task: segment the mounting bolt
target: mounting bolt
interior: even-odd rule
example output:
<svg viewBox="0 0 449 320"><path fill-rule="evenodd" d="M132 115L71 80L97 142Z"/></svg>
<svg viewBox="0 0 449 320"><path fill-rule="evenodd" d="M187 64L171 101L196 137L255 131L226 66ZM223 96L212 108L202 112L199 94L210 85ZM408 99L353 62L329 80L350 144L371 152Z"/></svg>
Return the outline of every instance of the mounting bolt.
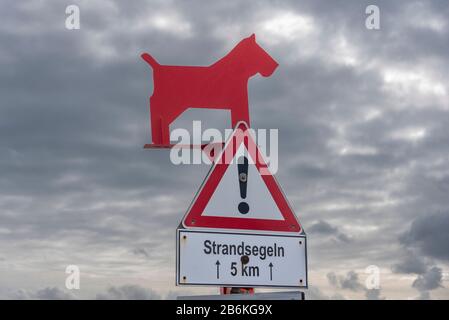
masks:
<svg viewBox="0 0 449 320"><path fill-rule="evenodd" d="M183 238L184 240L188 238L187 237L186 235L183 235Z"/></svg>
<svg viewBox="0 0 449 320"><path fill-rule="evenodd" d="M183 281L186 281L186 276L183 276ZM302 281L302 280L301 279L301 281Z"/></svg>
<svg viewBox="0 0 449 320"><path fill-rule="evenodd" d="M299 245L302 245L302 241L299 241Z"/></svg>
<svg viewBox="0 0 449 320"><path fill-rule="evenodd" d="M196 221L195 219L192 219L191 222L192 225L194 225Z"/></svg>
<svg viewBox="0 0 449 320"><path fill-rule="evenodd" d="M301 285L303 282L303 280L301 279L299 281Z"/></svg>

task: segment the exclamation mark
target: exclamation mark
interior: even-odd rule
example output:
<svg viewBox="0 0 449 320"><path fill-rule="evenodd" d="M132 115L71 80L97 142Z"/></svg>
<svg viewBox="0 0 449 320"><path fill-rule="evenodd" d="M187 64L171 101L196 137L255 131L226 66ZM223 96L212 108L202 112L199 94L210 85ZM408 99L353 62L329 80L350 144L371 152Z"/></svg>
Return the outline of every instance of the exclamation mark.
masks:
<svg viewBox="0 0 449 320"><path fill-rule="evenodd" d="M244 156L243 156L239 158L238 163L238 175L239 179L240 195L242 199L246 199L247 191L248 169L248 159ZM249 211L249 206L245 201L241 201L238 206L238 209L241 214L247 214Z"/></svg>

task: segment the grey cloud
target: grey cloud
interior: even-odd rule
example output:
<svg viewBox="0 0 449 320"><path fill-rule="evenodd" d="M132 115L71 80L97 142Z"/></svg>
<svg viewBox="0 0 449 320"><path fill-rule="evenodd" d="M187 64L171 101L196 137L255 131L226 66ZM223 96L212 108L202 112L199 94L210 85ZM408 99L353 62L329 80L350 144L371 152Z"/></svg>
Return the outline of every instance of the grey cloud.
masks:
<svg viewBox="0 0 449 320"><path fill-rule="evenodd" d="M76 295L75 295L70 292L60 289L56 287L46 287L46 288L35 290L37 291L23 290L19 290L11 294L10 298L20 300L72 300L77 299Z"/></svg>
<svg viewBox="0 0 449 320"><path fill-rule="evenodd" d="M392 267L393 272L406 273L413 273L418 275L412 284L412 287L417 289L420 293L418 299L425 300L430 299L430 295L429 291L442 287L443 276L441 268L437 267L433 261L427 261L424 257L435 258L447 258L441 255L442 251L447 244L441 243L433 243L433 241L437 241L444 236L434 233L442 232L447 219L446 215L435 214L427 216L428 220L423 217L419 217L413 221L410 229L400 237L400 241L407 251L402 261Z"/></svg>
<svg viewBox="0 0 449 320"><path fill-rule="evenodd" d="M416 280L413 283L413 287L421 291L427 291L436 289L442 286L442 269L438 267L431 267L427 272L423 274L418 276Z"/></svg>
<svg viewBox="0 0 449 320"><path fill-rule="evenodd" d="M393 271L398 273L413 274L423 274L428 270L428 265L423 258L419 255L408 250L403 259L392 267Z"/></svg>
<svg viewBox="0 0 449 320"><path fill-rule="evenodd" d="M383 297L381 297L381 290L379 289L367 289L365 293L365 296L367 300L385 300L385 298Z"/></svg>
<svg viewBox="0 0 449 320"><path fill-rule="evenodd" d="M133 253L137 255L140 255L146 258L149 258L150 256L150 255L146 249L144 248L136 248L132 250L132 254Z"/></svg>
<svg viewBox="0 0 449 320"><path fill-rule="evenodd" d="M442 269L448 261L447 215L427 212L447 212L449 184L447 157L447 96L431 93L440 84L447 91L448 57L447 22L441 32L428 27L435 18L449 16L449 7L439 1L378 1L381 11L381 31L368 31L364 26L364 10L369 1L303 1L213 2L206 6L200 1L77 2L81 9L81 30L69 31L64 28L64 3L5 1L0 6L0 146L0 250L5 262L18 272L36 271L35 276L16 277L14 287L27 289L29 277L37 280L41 271L60 267L78 259L91 274L93 283L104 288L118 277L138 277L150 266L162 272L174 267L174 231L206 173L208 166L174 166L169 163L167 150L143 151L142 146L150 140L148 99L153 87L151 71L138 56L143 51L151 52L161 63L185 65L208 65L229 51L236 40L256 31L259 43L281 63L271 78L253 77L249 83L250 109L253 126L257 128L279 128L280 165L277 177L309 236L310 269L320 273L331 265L343 270L371 264L394 265L397 272L425 274L421 263L403 255L409 250L421 256L442 261ZM305 28L269 30L263 28L265 13L274 18L280 12L290 14L281 22L301 25L301 16L313 19L312 36L308 36ZM424 127L426 136L416 140L396 139L394 133L409 127ZM173 286L173 277L168 272L155 281L155 287ZM126 290L119 286L98 295L127 297ZM395 247L399 231L410 221L415 221L402 238L400 247ZM153 24L153 14L169 22L164 28ZM346 275L345 287L357 287L354 276ZM219 115L206 118L211 124L230 117ZM358 64L351 65L345 62L353 53ZM389 71L393 82L385 82L384 71ZM333 243L318 241L321 237L337 241ZM334 284L341 288L339 276L335 275ZM188 25L189 32L178 31L182 25ZM191 117L202 117L204 112L196 112ZM0 286L10 286L3 277ZM369 293L357 290L359 297ZM382 296L373 290L371 297ZM369 118L374 109L379 113Z"/></svg>
<svg viewBox="0 0 449 320"><path fill-rule="evenodd" d="M338 228L333 226L330 224L324 221L321 220L317 222L308 227L307 231L313 234L313 233L325 235L329 236L333 236L337 239L343 242L349 242L351 239L346 235L338 230Z"/></svg>
<svg viewBox="0 0 449 320"><path fill-rule="evenodd" d="M152 290L141 287L137 285L124 285L119 287L113 286L109 287L106 292L97 294L96 297L97 300L156 300L161 299L160 295Z"/></svg>
<svg viewBox="0 0 449 320"><path fill-rule="evenodd" d="M328 274L326 275L329 282L332 286L336 287L340 284L338 284L338 280L337 275L333 272L328 272L330 273L326 273Z"/></svg>
<svg viewBox="0 0 449 320"><path fill-rule="evenodd" d="M328 223L324 221L318 221L318 222L314 224L308 228L308 231L313 233L314 232L319 233L330 234L334 234L338 233L338 229L332 226Z"/></svg>
<svg viewBox="0 0 449 320"><path fill-rule="evenodd" d="M332 287L339 289L345 289L350 290L356 292L361 291L365 291L365 298L368 300L383 300L386 298L381 296L381 288L375 289L369 289L362 285L359 279L359 275L355 271L351 270L344 276L338 275L333 272L327 273L327 278Z"/></svg>
<svg viewBox="0 0 449 320"><path fill-rule="evenodd" d="M413 221L409 231L406 232L401 238L401 243L407 246L419 249L421 253L434 258L445 260L449 260L449 233L446 231L449 230L449 213L445 212L438 212L440 213L429 214L418 217Z"/></svg>
<svg viewBox="0 0 449 320"><path fill-rule="evenodd" d="M345 300L344 296L338 293L331 295L327 295L321 291L318 287L309 287L306 292L305 295L305 299L308 300Z"/></svg>
<svg viewBox="0 0 449 320"><path fill-rule="evenodd" d="M95 299L100 300L155 300L160 299L163 297L153 290L136 285L123 285L121 286L111 286L104 292L96 294ZM75 300L80 298L78 296L67 290L63 290L57 287L46 287L38 290L26 290L22 289L13 292L8 295L8 299L27 300ZM171 292L166 299L175 297L177 293Z"/></svg>
<svg viewBox="0 0 449 320"><path fill-rule="evenodd" d="M417 296L416 300L431 300L431 296L429 292L427 291L422 291L418 297Z"/></svg>
<svg viewBox="0 0 449 320"><path fill-rule="evenodd" d="M360 283L358 275L355 271L351 270L344 276L337 276L336 274L332 272L327 274L327 276L329 283L335 287L342 289L348 289L353 291L357 291L363 289L363 285Z"/></svg>
<svg viewBox="0 0 449 320"><path fill-rule="evenodd" d="M342 289L349 289L355 291L359 290L363 287L359 281L358 275L357 273L353 271L349 271L345 277L340 279L340 285Z"/></svg>

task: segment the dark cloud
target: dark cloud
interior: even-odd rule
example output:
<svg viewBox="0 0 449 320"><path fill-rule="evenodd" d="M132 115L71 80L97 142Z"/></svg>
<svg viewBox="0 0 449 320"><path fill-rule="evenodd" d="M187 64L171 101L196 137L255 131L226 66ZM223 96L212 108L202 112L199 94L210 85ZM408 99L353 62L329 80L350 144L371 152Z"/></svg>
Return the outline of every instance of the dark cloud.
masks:
<svg viewBox="0 0 449 320"><path fill-rule="evenodd" d="M437 237L438 239L439 235L432 235L432 229L437 228L436 232L440 232L439 228L435 224L435 220L440 219L434 215L430 215L430 221L426 221L427 225L421 225L421 219L417 218L412 224L410 230L401 236L400 240L402 244L407 250L405 255L401 261L392 267L393 272L412 274L418 274L411 286L419 291L421 295L416 299L425 300L431 299L429 291L437 289L442 287L443 276L441 268L437 267L433 261L427 261L424 257L439 258L441 257L434 252L440 252L441 247L431 243L432 249L425 249L427 242L427 246L432 240L428 238ZM444 218L438 222L444 222Z"/></svg>
<svg viewBox="0 0 449 320"><path fill-rule="evenodd" d="M432 267L423 274L418 276L416 280L413 283L413 287L421 291L427 291L436 289L442 286L442 269L438 267Z"/></svg>
<svg viewBox="0 0 449 320"><path fill-rule="evenodd" d="M441 268L435 265L434 258L445 260L449 257L444 251L447 244L443 242L449 240L442 229L449 225L448 215L441 213L431 214L424 217L418 217L412 223L409 230L404 233L400 238L400 242L406 250L406 252L401 261L391 267L394 272L410 274L418 274L411 286L419 291L421 295L416 299L427 300L431 298L429 291L437 289L442 287L443 276L443 272Z"/></svg>
<svg viewBox="0 0 449 320"><path fill-rule="evenodd" d="M447 231L449 227L449 213L445 212L438 212L440 213L429 214L418 217L413 221L409 231L406 232L401 238L401 243L406 246L419 249L422 254L427 256L444 260L449 260L449 234Z"/></svg>
<svg viewBox="0 0 449 320"><path fill-rule="evenodd" d="M345 289L350 290L354 292L359 292L365 291L365 298L368 300L383 300L386 298L381 296L381 288L377 288L368 289L360 282L358 273L352 270L343 276L338 275L333 272L326 273L327 279L331 286L338 289Z"/></svg>
<svg viewBox="0 0 449 320"><path fill-rule="evenodd" d="M340 279L340 285L342 289L349 289L355 291L359 290L363 287L361 283L359 281L358 275L357 273L353 271L349 271L346 276Z"/></svg>
<svg viewBox="0 0 449 320"><path fill-rule="evenodd" d="M314 224L308 228L308 231L312 233L317 232L315 233L334 234L338 233L338 229L332 226L324 221L318 221L318 222Z"/></svg>
<svg viewBox="0 0 449 320"><path fill-rule="evenodd" d="M395 264L392 268L393 271L398 273L413 274L423 274L428 270L428 265L422 257L416 253L410 252L412 251L407 251L404 257L399 263Z"/></svg>
<svg viewBox="0 0 449 320"><path fill-rule="evenodd" d="M331 272L327 274L327 278L330 284L334 286L335 287L342 289L348 289L353 291L357 291L363 289L363 285L360 283L358 274L355 271L351 270L344 276L337 276L335 273Z"/></svg>
<svg viewBox="0 0 449 320"><path fill-rule="evenodd" d="M344 242L349 242L350 238L346 235L338 230L338 228L333 226L330 224L324 221L321 220L317 222L308 227L307 232L319 234L328 236L332 236L336 238L338 240Z"/></svg>

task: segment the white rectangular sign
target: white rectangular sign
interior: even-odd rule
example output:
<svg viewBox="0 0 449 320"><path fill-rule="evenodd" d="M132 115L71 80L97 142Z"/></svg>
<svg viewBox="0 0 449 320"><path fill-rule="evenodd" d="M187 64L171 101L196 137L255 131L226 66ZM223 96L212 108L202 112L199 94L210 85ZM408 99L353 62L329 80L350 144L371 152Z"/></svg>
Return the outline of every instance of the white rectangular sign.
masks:
<svg viewBox="0 0 449 320"><path fill-rule="evenodd" d="M306 236L252 234L202 231L179 229L177 233L177 285L208 285L232 287L307 287Z"/></svg>

